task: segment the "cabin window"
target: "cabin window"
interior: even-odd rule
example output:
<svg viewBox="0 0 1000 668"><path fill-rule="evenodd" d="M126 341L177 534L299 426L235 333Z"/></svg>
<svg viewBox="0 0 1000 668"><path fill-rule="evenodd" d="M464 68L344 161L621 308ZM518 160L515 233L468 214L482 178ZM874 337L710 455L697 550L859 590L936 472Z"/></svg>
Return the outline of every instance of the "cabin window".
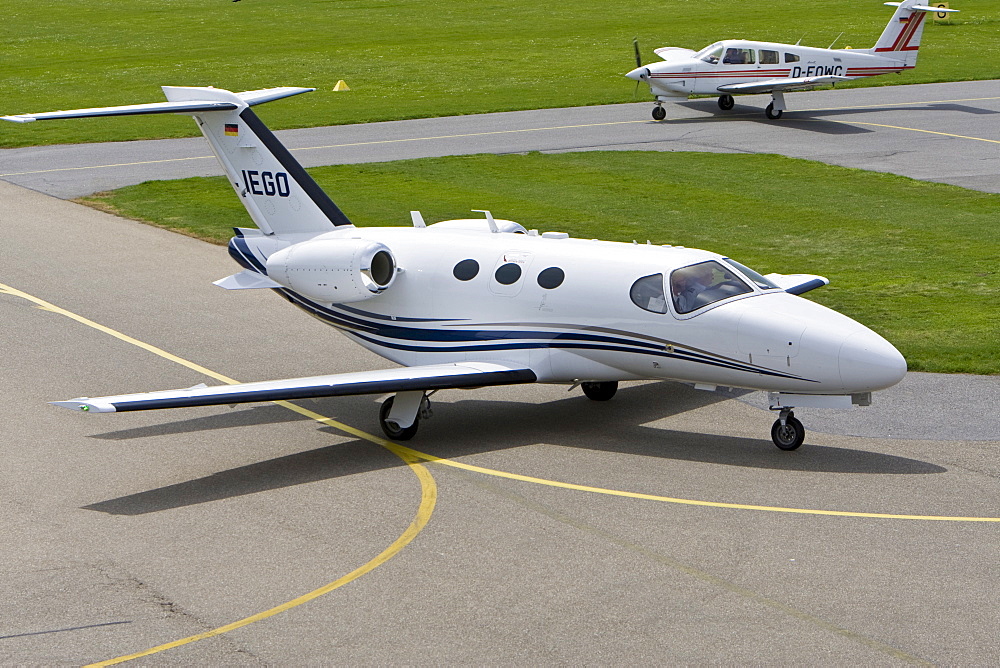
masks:
<svg viewBox="0 0 1000 668"><path fill-rule="evenodd" d="M645 310L661 314L667 312L666 299L663 287L663 274L659 273L640 278L634 282L630 290L630 298L636 305Z"/></svg>
<svg viewBox="0 0 1000 668"><path fill-rule="evenodd" d="M495 273L495 278L497 282L503 285L510 285L516 282L520 279L522 272L521 265L514 263L506 263L499 267Z"/></svg>
<svg viewBox="0 0 1000 668"><path fill-rule="evenodd" d="M798 55L786 52L784 55L785 63L792 63L799 62L800 58Z"/></svg>
<svg viewBox="0 0 1000 668"><path fill-rule="evenodd" d="M564 271L557 267L551 267L544 270L538 275L537 280L539 286L545 289L553 289L558 287L563 283L565 276Z"/></svg>
<svg viewBox="0 0 1000 668"><path fill-rule="evenodd" d="M479 271L479 263L473 259L466 259L458 263L453 270L453 274L458 280L465 281L471 280L477 276Z"/></svg>
<svg viewBox="0 0 1000 668"><path fill-rule="evenodd" d="M767 50L761 50L759 56L760 54L760 64L779 64L779 55L777 51Z"/></svg>
<svg viewBox="0 0 1000 668"><path fill-rule="evenodd" d="M722 56L723 51L723 47L718 47L705 54L701 56L701 60L706 62L710 64L717 64Z"/></svg>
<svg viewBox="0 0 1000 668"><path fill-rule="evenodd" d="M723 60L724 64L755 64L754 50L750 49L735 48L731 47L726 49L726 52Z"/></svg>
<svg viewBox="0 0 1000 668"><path fill-rule="evenodd" d="M712 303L734 296L753 292L752 288L732 270L715 261L708 261L689 266L673 271L670 279L671 293L675 309L680 314L689 313Z"/></svg>

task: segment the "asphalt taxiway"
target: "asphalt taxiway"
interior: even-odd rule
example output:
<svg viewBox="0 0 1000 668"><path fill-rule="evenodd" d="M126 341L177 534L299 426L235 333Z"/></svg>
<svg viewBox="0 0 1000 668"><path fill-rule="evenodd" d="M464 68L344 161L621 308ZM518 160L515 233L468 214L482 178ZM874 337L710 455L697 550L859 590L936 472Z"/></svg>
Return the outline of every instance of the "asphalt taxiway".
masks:
<svg viewBox="0 0 1000 668"><path fill-rule="evenodd" d="M378 437L376 396L302 402L298 409L273 404L90 416L51 407L45 402L79 396L273 378L378 368L387 364L265 291L221 291L210 282L235 271L223 249L0 182L0 359L4 359L0 491L0 582L7 604L0 616L0 663L77 664L140 655L145 664L464 663L914 663L993 664L999 662L1000 597L995 586L1000 560L1000 429L996 414L998 379L912 375L854 416L850 429L816 411L799 411L809 432L801 450L781 453L769 441L770 416L749 395L738 400L669 383L629 383L613 401L598 405L563 387L526 386L437 393L434 414L405 452Z"/></svg>
<svg viewBox="0 0 1000 668"><path fill-rule="evenodd" d="M670 120L657 123L650 118L651 103L524 111L282 131L277 134L305 167L475 153L511 153L528 151L635 150L776 153L850 167L886 172L1000 193L1000 122L1000 80L982 81L803 92L788 95L790 109L779 121L767 121L762 110L770 96L740 96L733 111L721 112L714 98L667 106ZM66 199L149 180L222 174L203 138L38 147L0 151L0 179Z"/></svg>

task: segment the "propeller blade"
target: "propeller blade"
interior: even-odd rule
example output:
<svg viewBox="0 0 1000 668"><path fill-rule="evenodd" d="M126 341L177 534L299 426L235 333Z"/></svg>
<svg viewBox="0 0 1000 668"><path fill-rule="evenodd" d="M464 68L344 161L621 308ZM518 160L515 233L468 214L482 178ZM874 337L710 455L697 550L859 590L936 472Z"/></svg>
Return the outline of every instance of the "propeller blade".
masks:
<svg viewBox="0 0 1000 668"><path fill-rule="evenodd" d="M633 92L633 100L635 100L636 99L639 88L639 87L641 83L642 82L637 80L636 85Z"/></svg>
<svg viewBox="0 0 1000 668"><path fill-rule="evenodd" d="M637 37L633 38L633 45L635 54L636 64L637 67L642 67L642 63L641 59L640 50Z"/></svg>

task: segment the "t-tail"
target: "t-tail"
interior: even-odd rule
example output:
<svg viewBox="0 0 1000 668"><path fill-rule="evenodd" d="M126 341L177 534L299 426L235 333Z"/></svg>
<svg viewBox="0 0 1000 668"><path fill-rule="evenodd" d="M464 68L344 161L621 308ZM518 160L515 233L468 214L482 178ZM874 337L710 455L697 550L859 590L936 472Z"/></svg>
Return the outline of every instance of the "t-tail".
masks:
<svg viewBox="0 0 1000 668"><path fill-rule="evenodd" d="M164 87L163 92L169 102L27 114L0 117L13 122L89 117L178 113L191 115L212 147L230 182L255 224L265 236L312 235L328 232L339 226L351 226L351 222L250 108L255 105L316 90L312 88L276 88L236 93L211 87Z"/></svg>
<svg viewBox="0 0 1000 668"><path fill-rule="evenodd" d="M867 52L899 60L906 66L911 67L915 65L922 34L928 13L949 13L959 11L921 4L919 0L904 0L900 2L884 2L888 6L895 6L896 10L874 47Z"/></svg>

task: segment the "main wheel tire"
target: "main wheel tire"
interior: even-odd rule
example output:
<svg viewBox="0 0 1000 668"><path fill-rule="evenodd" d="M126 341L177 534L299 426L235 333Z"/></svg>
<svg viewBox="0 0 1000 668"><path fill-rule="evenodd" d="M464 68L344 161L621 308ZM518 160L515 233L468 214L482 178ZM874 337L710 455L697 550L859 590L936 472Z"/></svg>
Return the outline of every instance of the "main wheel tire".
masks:
<svg viewBox="0 0 1000 668"><path fill-rule="evenodd" d="M794 450L801 446L804 440L805 430L801 422L792 416L788 416L783 426L780 419L775 421L771 430L772 439L775 445L780 449L787 451Z"/></svg>
<svg viewBox="0 0 1000 668"><path fill-rule="evenodd" d="M652 116L654 120L661 121L665 119L666 115L665 109L661 106L655 106L652 112Z"/></svg>
<svg viewBox="0 0 1000 668"><path fill-rule="evenodd" d="M734 106L735 103L733 95L726 94L719 97L718 101L718 105L722 110L726 111L731 110Z"/></svg>
<svg viewBox="0 0 1000 668"><path fill-rule="evenodd" d="M419 417L415 418L414 423L410 426L405 428L401 428L393 422L391 422L387 419L393 405L394 397L390 397L383 402L379 414L380 425L385 435L390 439L397 441L406 441L412 439L418 430Z"/></svg>
<svg viewBox="0 0 1000 668"><path fill-rule="evenodd" d="M769 103L765 110L765 114L768 119L775 120L780 119L782 115L782 110L778 110L774 109L773 103Z"/></svg>
<svg viewBox="0 0 1000 668"><path fill-rule="evenodd" d="M585 395L590 399L594 401L607 401L614 397L618 389L618 385L617 381L611 381L607 382L585 382L581 384L582 389Z"/></svg>

